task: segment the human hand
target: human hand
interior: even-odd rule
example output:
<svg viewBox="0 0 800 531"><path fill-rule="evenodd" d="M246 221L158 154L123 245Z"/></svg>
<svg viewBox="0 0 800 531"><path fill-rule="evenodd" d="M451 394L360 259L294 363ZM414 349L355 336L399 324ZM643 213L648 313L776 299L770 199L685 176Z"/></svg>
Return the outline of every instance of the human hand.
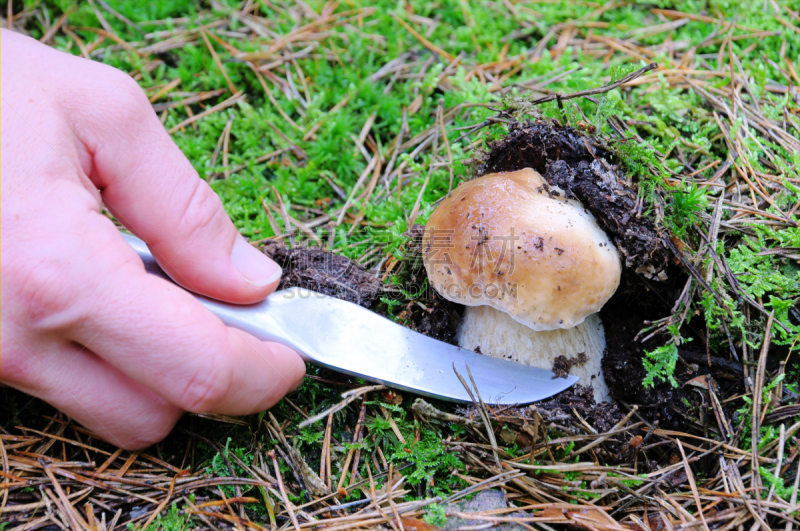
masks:
<svg viewBox="0 0 800 531"><path fill-rule="evenodd" d="M131 77L113 68L53 50L28 37L1 30L2 98L1 132L2 310L0 381L45 400L111 443L130 449L146 447L164 438L184 411L243 415L267 409L301 382L305 364L289 347L260 341L250 335L224 325L189 294L165 280L146 274L141 262L108 218L100 213L102 203L129 229L146 242L165 271L183 287L216 299L237 303L251 303L263 299L277 287L281 269L239 235L215 193L198 175L164 130L142 90Z"/></svg>

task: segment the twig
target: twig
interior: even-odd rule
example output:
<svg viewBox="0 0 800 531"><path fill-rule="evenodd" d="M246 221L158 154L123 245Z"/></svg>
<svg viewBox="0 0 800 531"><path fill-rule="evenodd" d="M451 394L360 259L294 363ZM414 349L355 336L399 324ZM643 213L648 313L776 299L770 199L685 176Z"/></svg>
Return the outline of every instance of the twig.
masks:
<svg viewBox="0 0 800 531"><path fill-rule="evenodd" d="M622 419L604 435L587 445L572 453L571 455L579 455L601 444L611 436L615 432L627 423L638 410L638 406L634 405L627 415Z"/></svg>
<svg viewBox="0 0 800 531"><path fill-rule="evenodd" d="M482 400L468 365L465 365L472 384L474 388L475 394L463 378L458 372L454 363L453 368L454 372L470 396L484 423L490 443L492 447L495 463L498 468L502 468L501 462L498 453L498 448L496 440L490 420L486 411L485 405ZM478 399L474 398L477 393Z"/></svg>
<svg viewBox="0 0 800 531"><path fill-rule="evenodd" d="M770 344L774 312L771 312L768 318L757 369L753 389L751 433L751 486L756 495L756 504L761 515L764 519L764 510L761 503L761 499L759 495L761 485L758 461L758 445L760 437L762 396L766 367L766 359Z"/></svg>
<svg viewBox="0 0 800 531"><path fill-rule="evenodd" d="M169 134L172 134L184 127L204 118L210 115L246 99L244 92L240 91L224 101L198 114L179 123L168 130Z"/></svg>
<svg viewBox="0 0 800 531"><path fill-rule="evenodd" d="M268 456L272 459L276 478L277 478L280 492L283 498L283 501L292 522L296 531L300 531L300 526L290 501L287 496L277 459L274 451L268 452Z"/></svg>
<svg viewBox="0 0 800 531"><path fill-rule="evenodd" d="M615 89L637 78L647 72L658 68L658 63L650 63L650 64L638 70L631 73L617 81L598 88L591 89L563 95L559 93L552 94L529 102L532 105L537 105L555 100L564 101L582 97L605 93Z"/></svg>
<svg viewBox="0 0 800 531"><path fill-rule="evenodd" d="M352 402L360 396L366 393L379 390L386 389L386 386L382 385L374 385L356 389L343 393L344 400L322 412L305 420L298 425L300 429L308 426L342 409Z"/></svg>
<svg viewBox="0 0 800 531"><path fill-rule="evenodd" d="M700 499L693 473L689 464L680 439L677 439L677 443L682 459L684 467L695 501L697 508L697 513L699 513L705 531L710 531L704 515L704 510L702 505Z"/></svg>

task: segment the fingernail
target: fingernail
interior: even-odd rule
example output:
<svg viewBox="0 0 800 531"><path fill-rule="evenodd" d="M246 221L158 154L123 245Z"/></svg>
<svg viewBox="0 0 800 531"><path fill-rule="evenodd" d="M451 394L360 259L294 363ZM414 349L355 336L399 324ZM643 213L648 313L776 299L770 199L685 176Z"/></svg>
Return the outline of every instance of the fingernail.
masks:
<svg viewBox="0 0 800 531"><path fill-rule="evenodd" d="M281 267L267 256L251 245L240 235L234 244L231 254L231 260L233 264L246 279L252 284L257 287L262 287L275 282L279 280L281 276Z"/></svg>

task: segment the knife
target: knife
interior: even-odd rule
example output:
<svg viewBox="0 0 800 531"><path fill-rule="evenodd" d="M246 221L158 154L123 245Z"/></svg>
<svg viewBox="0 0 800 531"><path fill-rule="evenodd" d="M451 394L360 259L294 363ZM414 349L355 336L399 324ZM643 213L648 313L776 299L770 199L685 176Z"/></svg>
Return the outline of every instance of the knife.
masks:
<svg viewBox="0 0 800 531"><path fill-rule="evenodd" d="M553 372L479 354L429 337L409 329L356 304L301 288L292 288L274 292L262 302L248 305L237 305L218 301L192 293L197 300L229 326L242 330L262 340L276 342L289 346L299 353L305 361L343 373L425 396L454 402L473 402L456 375L454 369L466 377L468 366L483 401L490 404L507 405L530 403L550 397L570 387L578 381L577 377L556 378ZM172 282L159 266L144 242L132 235L123 233L123 237L141 258L148 272Z"/></svg>

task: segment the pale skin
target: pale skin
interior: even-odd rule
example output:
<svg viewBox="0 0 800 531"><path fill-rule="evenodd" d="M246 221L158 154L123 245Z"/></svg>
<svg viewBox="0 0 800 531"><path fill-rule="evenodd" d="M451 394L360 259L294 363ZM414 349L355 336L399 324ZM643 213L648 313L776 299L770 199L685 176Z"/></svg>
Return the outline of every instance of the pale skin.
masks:
<svg viewBox="0 0 800 531"><path fill-rule="evenodd" d="M163 128L142 90L131 77L111 67L58 52L29 38L2 29L0 33L1 72L0 177L2 332L0 336L0 381L50 403L109 442L128 449L144 448L164 438L185 411L240 415L266 410L302 382L305 367L300 357L288 347L262 341L223 324L183 289L146 273L138 256L129 248L110 219L100 212L103 205L129 230L148 243L155 257L174 280L192 291L232 303L252 303L263 299L277 287L281 269L239 235L215 193L199 176Z"/></svg>

